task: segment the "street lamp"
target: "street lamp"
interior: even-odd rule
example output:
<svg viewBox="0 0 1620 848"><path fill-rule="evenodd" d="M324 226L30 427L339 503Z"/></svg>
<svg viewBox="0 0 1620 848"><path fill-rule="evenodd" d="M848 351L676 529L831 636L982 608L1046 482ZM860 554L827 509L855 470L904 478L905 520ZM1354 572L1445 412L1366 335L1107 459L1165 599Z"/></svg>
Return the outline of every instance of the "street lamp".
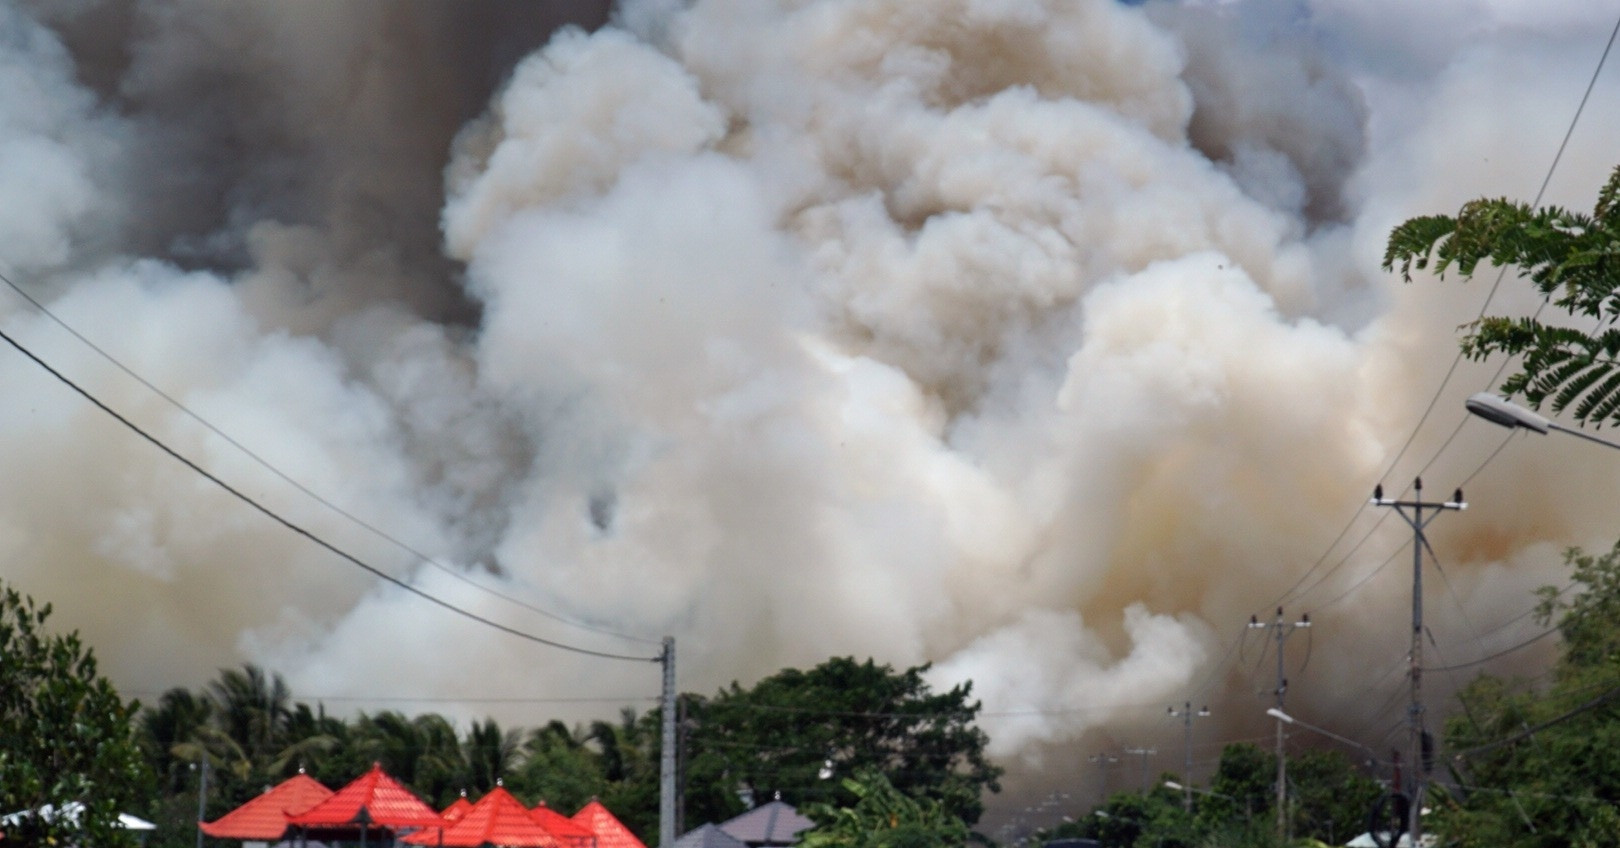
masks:
<svg viewBox="0 0 1620 848"><path fill-rule="evenodd" d="M1565 427L1541 415L1489 392L1480 392L1469 397L1465 402L1466 409L1471 413L1488 421L1511 429L1522 428L1545 435L1549 430L1569 434L1613 448L1620 449L1620 444L1593 435L1577 428Z"/></svg>
<svg viewBox="0 0 1620 848"><path fill-rule="evenodd" d="M1267 715L1287 724L1296 725L1354 747L1366 752L1376 760L1378 756L1374 750L1360 743L1322 728L1303 722L1276 708L1266 710Z"/></svg>
<svg viewBox="0 0 1620 848"><path fill-rule="evenodd" d="M1176 791L1188 791L1229 800L1235 804L1239 799L1231 795L1208 789L1183 784L1173 780L1165 780L1162 785ZM1252 818L1252 804L1250 799L1245 797L1244 801L1247 818Z"/></svg>

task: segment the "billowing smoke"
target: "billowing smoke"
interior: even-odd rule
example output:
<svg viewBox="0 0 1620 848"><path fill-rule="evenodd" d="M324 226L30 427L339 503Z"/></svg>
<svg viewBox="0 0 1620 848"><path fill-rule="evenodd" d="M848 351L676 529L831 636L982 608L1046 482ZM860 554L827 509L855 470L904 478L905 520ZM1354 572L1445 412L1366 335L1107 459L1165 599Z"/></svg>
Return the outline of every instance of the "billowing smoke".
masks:
<svg viewBox="0 0 1620 848"><path fill-rule="evenodd" d="M1123 5L1107 0L711 0L601 4L40 1L0 4L0 264L50 315L3 296L4 330L152 433L304 527L417 587L496 621L594 651L651 656L657 636L678 637L681 688L698 692L842 653L934 667L939 684L973 679L997 755L1032 782L1072 781L1080 746L1177 744L1163 706L1193 699L1216 712L1198 759L1260 728L1274 682L1242 626L1252 614L1312 612L1311 650L1290 646L1290 705L1384 747L1406 652L1410 531L1362 505L1376 482L1397 491L1420 472L1437 496L1467 479L1471 509L1434 524L1429 623L1443 663L1462 663L1523 639L1531 587L1561 582L1558 549L1608 543L1617 476L1580 445L1512 443L1476 475L1503 435L1462 421L1460 398L1489 384L1495 363L1453 365L1456 327L1478 314L1487 285L1399 284L1376 267L1391 225L1481 195L1533 195L1579 102L1608 25L1576 1L1521 10L1480 3L1253 2ZM243 660L279 669L305 698L466 697L435 709L533 723L574 706L491 707L485 698L651 698L654 667L545 649L456 617L370 577L249 509L133 436L19 356L1 356L5 578L57 605L132 691L196 684ZM1585 206L1609 167L1616 122L1600 90L1560 164L1547 201ZM1533 309L1533 297L1509 280L1491 310ZM1549 657L1544 645L1494 667L1531 669ZM1437 709L1455 679L1431 676Z"/></svg>

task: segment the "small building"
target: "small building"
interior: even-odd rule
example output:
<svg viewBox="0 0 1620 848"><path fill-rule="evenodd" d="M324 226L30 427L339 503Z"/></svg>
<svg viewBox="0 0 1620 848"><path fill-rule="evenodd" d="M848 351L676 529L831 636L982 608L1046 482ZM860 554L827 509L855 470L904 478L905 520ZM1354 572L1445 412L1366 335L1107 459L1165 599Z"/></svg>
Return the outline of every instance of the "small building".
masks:
<svg viewBox="0 0 1620 848"><path fill-rule="evenodd" d="M796 845L798 833L814 827L814 822L802 815L792 806L780 800L776 799L717 825L725 833L752 848L771 848Z"/></svg>
<svg viewBox="0 0 1620 848"><path fill-rule="evenodd" d="M710 823L688 832L675 841L673 848L747 848L746 844L725 832L717 825Z"/></svg>

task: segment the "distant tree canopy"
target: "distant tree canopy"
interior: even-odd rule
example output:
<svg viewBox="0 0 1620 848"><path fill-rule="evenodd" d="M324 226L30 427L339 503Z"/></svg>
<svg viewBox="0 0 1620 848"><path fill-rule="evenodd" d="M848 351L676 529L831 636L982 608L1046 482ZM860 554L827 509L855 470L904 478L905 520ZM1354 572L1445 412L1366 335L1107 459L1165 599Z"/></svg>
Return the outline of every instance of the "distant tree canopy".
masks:
<svg viewBox="0 0 1620 848"><path fill-rule="evenodd" d="M471 722L463 732L442 715L427 713L411 716L390 709L346 719L327 714L324 707L295 701L281 676L251 665L225 670L200 693L181 688L169 690L139 716L140 742L160 779L160 797L146 809L160 827L147 843L152 848L177 848L194 844L201 763L209 766L204 818L214 819L302 769L334 790L360 775L375 763L441 810L464 792L475 800L500 782L526 803L542 802L569 814L597 796L634 831L644 835L657 832L657 719L626 711L619 722L600 721L573 729L555 720L530 731L503 728L492 719Z"/></svg>
<svg viewBox="0 0 1620 848"><path fill-rule="evenodd" d="M1427 270L1442 275L1453 268L1465 278L1472 277L1481 263L1522 272L1562 315L1548 322L1532 317L1487 316L1468 326L1460 345L1465 353L1476 360L1498 353L1522 357L1518 369L1500 387L1508 395L1521 394L1534 408L1548 402L1555 413L1569 409L1580 423L1620 424L1620 331L1615 324L1620 315L1620 168L1616 168L1600 191L1590 216L1551 206L1538 208L1506 199L1476 199L1464 205L1456 216L1434 215L1411 218L1392 230L1383 261L1385 270L1397 269L1408 282L1413 272ZM1569 326L1572 322L1598 328L1589 332Z"/></svg>
<svg viewBox="0 0 1620 848"><path fill-rule="evenodd" d="M735 683L712 698L685 699L688 756L685 771L688 822L722 821L746 809L739 791L762 803L777 794L794 804L821 802L843 807L858 802L840 780L866 770L882 773L898 792L915 799L938 802L946 812L972 824L983 814L982 791L999 791L1000 769L990 764L983 753L989 737L974 725L981 705L971 699L970 683L935 694L924 679L928 665L897 672L888 666L846 657L830 659L807 671L787 669L745 688Z"/></svg>
<svg viewBox="0 0 1620 848"><path fill-rule="evenodd" d="M1339 845L1365 830L1371 809L1384 790L1375 780L1359 771L1354 763L1341 752L1328 750L1307 750L1287 758L1288 804L1288 833ZM1230 828L1232 820L1247 819L1261 824L1263 831L1274 833L1276 817L1275 798L1276 754L1251 743L1235 743L1224 747L1216 773L1210 781L1210 794L1199 796L1197 809L1200 824L1207 828Z"/></svg>
<svg viewBox="0 0 1620 848"><path fill-rule="evenodd" d="M1288 840L1278 840L1275 789L1276 761L1274 753L1249 742L1226 744L1207 788L1194 788L1190 810L1186 809L1183 792L1169 788L1162 780L1145 793L1119 792L1091 812L1037 836L1044 838L1077 837L1095 839L1105 848L1293 848L1323 844L1340 845L1364 831L1373 803L1384 791L1378 782L1361 772L1347 757L1336 751L1308 750L1288 758ZM1161 777L1185 781L1185 777L1167 773Z"/></svg>
<svg viewBox="0 0 1620 848"><path fill-rule="evenodd" d="M476 721L461 731L439 714L404 715L390 710L343 719L293 699L281 676L250 665L224 671L201 691L171 689L139 717L141 746L160 778L160 800L145 809L161 826L149 848L178 848L192 844L202 761L211 766L204 818L215 818L301 769L335 790L376 762L439 809L464 792L476 799L500 781L521 800L571 813L595 797L645 840L658 832L661 717L657 710L572 726L554 720L530 730L503 729L493 720ZM935 694L923 679L926 666L897 672L884 665L837 657L807 671L788 668L747 688L734 684L711 699L686 693L680 699L684 715L684 820L688 828L730 818L746 809L737 789L748 789L761 804L778 792L796 806L820 801L853 805L862 798L841 781L864 768L879 769L891 788L924 809L938 808L948 822L977 819L982 789L994 789L999 771L984 758L985 734L973 725L979 708L966 685Z"/></svg>
<svg viewBox="0 0 1620 848"><path fill-rule="evenodd" d="M99 671L92 651L82 645L76 633L50 634L44 629L52 608L0 585L0 812L37 811L50 804L56 815L26 815L4 829L5 845L89 844L101 846L134 845L134 835L118 825L119 813L138 808L151 784L150 772L132 733L135 703L126 704Z"/></svg>
<svg viewBox="0 0 1620 848"><path fill-rule="evenodd" d="M1446 741L1457 791L1436 795L1432 828L1450 844L1463 848L1510 845L1525 848L1620 845L1620 817L1615 806L1620 800L1620 544L1598 556L1575 549L1567 552L1573 591L1543 588L1538 612L1542 625L1556 624L1564 643L1561 657L1545 680L1512 681L1481 675L1460 694L1463 709L1446 723Z"/></svg>

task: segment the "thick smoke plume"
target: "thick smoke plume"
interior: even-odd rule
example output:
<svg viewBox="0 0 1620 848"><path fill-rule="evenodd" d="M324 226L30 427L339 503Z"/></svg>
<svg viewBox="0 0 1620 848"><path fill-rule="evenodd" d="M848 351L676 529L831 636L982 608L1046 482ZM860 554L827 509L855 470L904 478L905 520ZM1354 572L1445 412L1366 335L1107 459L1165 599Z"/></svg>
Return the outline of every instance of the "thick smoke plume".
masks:
<svg viewBox="0 0 1620 848"><path fill-rule="evenodd" d="M1399 284L1376 267L1391 225L1481 195L1530 196L1539 185L1601 49L1587 4L1382 4L1332 1L1122 5L1106 0L719 0L601 3L32 1L0 4L0 264L49 314L2 296L4 330L154 434L292 520L418 587L492 619L592 650L651 656L654 646L598 632L679 639L681 688L698 692L842 653L933 667L940 685L971 678L1013 786L1071 783L1081 746L1158 744L1168 758L1181 730L1162 711L1191 698L1213 709L1196 774L1224 741L1256 734L1274 686L1242 624L1281 605L1314 618L1310 652L1291 644L1290 708L1385 747L1404 662L1410 561L1405 526L1361 507L1376 482L1397 491L1420 472L1436 495L1467 479L1471 510L1435 523L1429 623L1446 662L1465 662L1524 639L1533 586L1561 582L1558 549L1608 543L1618 477L1580 445L1512 443L1479 472L1503 434L1461 422L1460 398L1489 384L1494 363L1453 365L1456 326L1477 316L1487 285ZM5 578L58 606L132 692L200 684L221 667L252 660L285 673L301 697L372 707L397 697L467 697L443 711L479 717L496 697L648 699L657 685L652 666L550 651L457 618L367 576L255 513L129 434L19 356L0 357ZM1613 83L1603 79L1545 200L1583 207L1612 164ZM1507 281L1491 310L1534 309L1526 288ZM502 717L531 724L576 707L537 704ZM1546 662L1544 648L1513 654L1499 671ZM1452 680L1431 676L1437 712Z"/></svg>

